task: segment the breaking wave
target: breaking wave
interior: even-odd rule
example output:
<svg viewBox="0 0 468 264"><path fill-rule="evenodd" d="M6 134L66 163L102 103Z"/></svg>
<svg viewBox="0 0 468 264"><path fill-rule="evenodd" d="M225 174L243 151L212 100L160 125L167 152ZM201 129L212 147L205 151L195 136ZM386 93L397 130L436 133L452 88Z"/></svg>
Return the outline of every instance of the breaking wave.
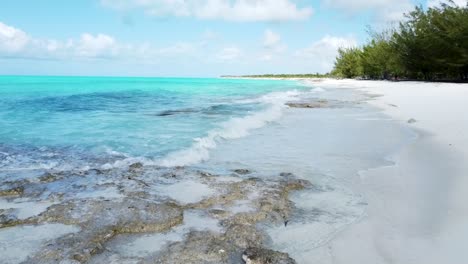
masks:
<svg viewBox="0 0 468 264"><path fill-rule="evenodd" d="M253 130L263 127L269 123L278 119L282 116L283 111L286 107L285 102L297 100L298 96L303 93L296 90L283 92L273 92L258 98L239 100L234 103L258 103L266 105L266 109L254 113L243 117L232 118L228 121L222 124L220 128L209 131L207 136L200 138L195 138L191 147L171 153L162 159L155 162L155 165L167 167L182 166L193 165L207 160L210 156L210 150L215 149L219 143L224 140L228 140L240 138L247 136Z"/></svg>

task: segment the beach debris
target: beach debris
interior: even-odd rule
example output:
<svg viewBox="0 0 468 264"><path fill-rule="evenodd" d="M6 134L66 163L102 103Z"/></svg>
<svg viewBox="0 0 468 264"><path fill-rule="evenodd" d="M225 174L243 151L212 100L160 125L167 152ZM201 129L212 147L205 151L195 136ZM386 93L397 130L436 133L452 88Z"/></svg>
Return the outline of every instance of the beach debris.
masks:
<svg viewBox="0 0 468 264"><path fill-rule="evenodd" d="M136 181L136 182L141 184L142 185L147 186L145 187L150 187L150 185L144 181L136 178L134 177L128 176L127 178L130 180Z"/></svg>

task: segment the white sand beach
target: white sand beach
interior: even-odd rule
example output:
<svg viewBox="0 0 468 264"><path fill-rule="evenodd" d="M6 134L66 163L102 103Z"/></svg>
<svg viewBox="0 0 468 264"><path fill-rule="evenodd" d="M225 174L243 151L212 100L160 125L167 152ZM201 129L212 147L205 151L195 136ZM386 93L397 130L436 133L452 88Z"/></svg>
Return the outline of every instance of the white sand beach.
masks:
<svg viewBox="0 0 468 264"><path fill-rule="evenodd" d="M468 84L339 80L322 80L318 86L325 87L338 87L356 89L381 96L369 102L382 109L384 113L414 128L420 134L418 139L398 152L392 159L395 165L360 172L362 192L369 204L365 216L357 223L346 229L327 245L316 250L310 263L440 263L452 264L466 263L468 256L466 248L468 241L468 140L467 132L468 128Z"/></svg>

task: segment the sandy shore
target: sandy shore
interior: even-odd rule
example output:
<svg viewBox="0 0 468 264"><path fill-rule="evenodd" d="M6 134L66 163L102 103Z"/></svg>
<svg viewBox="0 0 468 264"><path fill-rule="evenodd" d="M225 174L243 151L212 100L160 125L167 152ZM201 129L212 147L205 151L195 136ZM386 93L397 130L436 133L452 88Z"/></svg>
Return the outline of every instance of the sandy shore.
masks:
<svg viewBox="0 0 468 264"><path fill-rule="evenodd" d="M406 82L358 81L352 80L322 80L318 86L327 87L337 87L356 89L381 96L369 102L382 109L386 114L411 126L418 132L419 138L391 158L395 165L360 172L362 193L366 196L369 205L365 216L361 221L347 229L327 245L317 250L316 263L464 263L468 258L466 247L468 240L468 206L467 202L468 190L468 138L466 134L468 127L468 84Z"/></svg>

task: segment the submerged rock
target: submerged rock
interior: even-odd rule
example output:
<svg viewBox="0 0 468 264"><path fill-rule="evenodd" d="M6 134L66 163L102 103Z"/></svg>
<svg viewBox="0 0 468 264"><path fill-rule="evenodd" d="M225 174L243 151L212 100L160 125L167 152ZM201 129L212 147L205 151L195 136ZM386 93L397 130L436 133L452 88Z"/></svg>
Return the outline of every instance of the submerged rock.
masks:
<svg viewBox="0 0 468 264"><path fill-rule="evenodd" d="M292 258L290 258L288 254L275 251L261 248L254 247L250 247L243 252L242 258L246 264L297 264Z"/></svg>
<svg viewBox="0 0 468 264"><path fill-rule="evenodd" d="M185 241L172 243L164 253L154 258L151 258L143 263L172 264L187 264L192 263L217 264L240 263L240 256L235 257L235 247L223 239L223 237L217 234L209 232L191 231L186 237ZM235 259L238 261L233 261Z"/></svg>
<svg viewBox="0 0 468 264"><path fill-rule="evenodd" d="M280 173L280 176L283 177L292 177L295 175L293 173L287 172L284 172Z"/></svg>
<svg viewBox="0 0 468 264"><path fill-rule="evenodd" d="M199 202L185 205L184 209L196 208L201 211L206 211L210 215L220 220L221 230L216 232L210 231L199 231L193 230L186 234L184 240L170 243L150 256L140 259L138 263L185 264L189 263L228 264L243 263L242 256L247 252L247 261L258 261L248 263L296 263L286 254L269 250L263 248L269 240L267 235L258 224L265 222L284 225L289 219L290 212L293 208L293 204L288 200L288 193L294 190L298 190L310 186L309 182L291 177L286 177L275 182L269 182L258 179L248 179L237 182L219 182L215 180L216 176L198 173L208 184L220 189L225 189L222 193L205 199ZM252 210L235 213L229 210L230 206L236 203L236 201L247 201ZM99 260L104 260L107 253L99 255ZM124 260L122 255L118 260ZM253 248L257 251L247 250Z"/></svg>
<svg viewBox="0 0 468 264"><path fill-rule="evenodd" d="M255 225L247 224L243 224L239 221L233 224L228 227L224 235L225 239L231 244L239 248L245 248L253 246L258 246L262 245L265 240L265 235L258 230Z"/></svg>
<svg viewBox="0 0 468 264"><path fill-rule="evenodd" d="M297 179L290 173L283 173L270 178L254 178L244 179L237 175L226 176L237 180L220 180L221 176L180 167L173 169L149 168L140 163L133 163L128 169L103 171L96 182L89 181L82 175L47 175L40 181L35 181L25 185L28 195L34 190L41 191L58 203L50 206L40 214L23 220L19 220L11 216L8 211L0 211L0 227L24 224L58 223L80 227L82 231L61 236L50 241L36 254L30 257L25 263L85 263L89 262L100 263L169 263L177 264L188 263L242 263L243 254L247 256L249 261L263 261L266 255L271 256L265 260L282 262L248 262L253 263L295 263L283 261L290 259L286 254L264 249L269 239L265 232L260 228L262 223L283 225L289 221L294 207L288 196L291 191L304 189L311 185L308 181ZM137 236L152 233L160 233L163 237L171 229L183 223L184 211L194 209L219 220L216 231L197 231L192 229L184 236L182 241L166 243L156 251L144 256L125 256L105 249L109 241L119 235ZM194 181L213 191L199 199L185 203L168 202L167 194L157 190L158 186L180 181ZM108 189L119 190L119 196L112 196L104 191ZM246 169L233 170L239 175L252 173ZM49 191L49 186L56 186L61 182L59 190ZM245 254L251 248L258 249L255 254ZM96 190L104 190L103 194L91 195ZM79 194L86 193L82 196L73 196L74 191ZM244 209L235 211L236 206ZM182 190L178 187L171 191ZM19 186L17 183L8 187Z"/></svg>
<svg viewBox="0 0 468 264"><path fill-rule="evenodd" d="M8 189L0 190L0 196L18 196L22 195L24 191L24 187L20 186L16 187Z"/></svg>
<svg viewBox="0 0 468 264"><path fill-rule="evenodd" d="M14 226L18 225L22 223L22 221L12 214L10 214L12 210L6 210L0 209L0 228L2 228Z"/></svg>
<svg viewBox="0 0 468 264"><path fill-rule="evenodd" d="M246 175L251 173L251 171L247 169L237 169L233 171L236 173L242 175Z"/></svg>
<svg viewBox="0 0 468 264"><path fill-rule="evenodd" d="M230 216L230 212L226 211L227 210L216 209L213 209L209 210L210 215L211 215L215 218L228 218L226 217Z"/></svg>
<svg viewBox="0 0 468 264"><path fill-rule="evenodd" d="M48 183L56 181L59 179L59 175L51 173L47 173L39 177L39 181L43 183Z"/></svg>
<svg viewBox="0 0 468 264"><path fill-rule="evenodd" d="M56 263L60 260L71 259L78 261L82 263L86 262L94 255L102 252L106 242L118 234L129 233L162 232L182 223L183 217L183 213L181 209L178 205L172 203L160 204L137 199L126 198L122 201L97 200L97 201L82 200L78 201L72 201L62 204L52 206L45 212L40 215L36 220L40 222L54 222L68 224L74 224L82 227L82 232L67 235L52 242L38 254L29 259L29 263Z"/></svg>
<svg viewBox="0 0 468 264"><path fill-rule="evenodd" d="M170 116L180 114L186 114L199 112L195 109L179 109L175 110L169 110L163 111L155 115L161 117L167 116Z"/></svg>
<svg viewBox="0 0 468 264"><path fill-rule="evenodd" d="M138 163L134 163L129 166L129 171L131 172L135 172L139 171L143 168L143 164L140 162L136 162Z"/></svg>
<svg viewBox="0 0 468 264"><path fill-rule="evenodd" d="M324 108L329 106L329 102L326 100L318 99L320 100L316 100L297 102L287 102L286 105L292 108Z"/></svg>

